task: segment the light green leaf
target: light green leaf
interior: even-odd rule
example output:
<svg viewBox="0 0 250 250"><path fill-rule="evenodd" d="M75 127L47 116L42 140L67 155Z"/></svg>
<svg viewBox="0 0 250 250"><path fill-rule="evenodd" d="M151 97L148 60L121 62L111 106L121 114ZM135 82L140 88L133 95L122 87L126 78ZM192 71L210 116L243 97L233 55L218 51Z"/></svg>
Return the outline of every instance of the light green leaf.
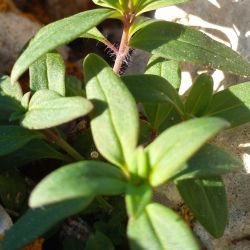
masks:
<svg viewBox="0 0 250 250"><path fill-rule="evenodd" d="M22 90L18 82L14 85L13 86L10 82L10 78L8 76L2 75L0 73L0 109L1 115L0 120L7 121L8 121L12 113L15 112L21 113L25 111L24 110L22 106L20 101L21 101L23 95Z"/></svg>
<svg viewBox="0 0 250 250"><path fill-rule="evenodd" d="M224 185L222 179L218 177L212 177L214 178L191 179L185 180L181 180L176 183L179 191L186 204L189 208L192 213L211 235L217 238L222 236L226 226L228 214L226 193Z"/></svg>
<svg viewBox="0 0 250 250"><path fill-rule="evenodd" d="M89 101L82 97L62 97L57 93L51 90L38 90L33 96L30 101L28 110L23 119L21 123L25 127L31 129L44 129L52 127L57 126L70 121L83 116L90 112L92 108L92 105Z"/></svg>
<svg viewBox="0 0 250 250"><path fill-rule="evenodd" d="M127 212L130 218L131 219L135 219L139 217L144 211L146 206L152 201L153 192L150 186L146 184L138 185L128 184L127 186L125 199L126 203Z"/></svg>
<svg viewBox="0 0 250 250"><path fill-rule="evenodd" d="M167 82L164 78L154 75L133 75L127 76L122 77L123 82L124 82L130 91L138 102L147 103L164 103L168 102L172 104L177 110L181 115L184 114L184 106L179 96L177 91L173 88L171 84Z"/></svg>
<svg viewBox="0 0 250 250"><path fill-rule="evenodd" d="M121 9L121 7L120 0L92 0L95 4L100 6L110 8L115 9L120 11Z"/></svg>
<svg viewBox="0 0 250 250"><path fill-rule="evenodd" d="M95 27L91 29L82 35L80 36L83 38L88 38L97 40L101 42L104 42L105 44L106 40L106 39L102 33Z"/></svg>
<svg viewBox="0 0 250 250"><path fill-rule="evenodd" d="M21 101L22 97L23 97L23 93L20 85L17 83L13 85L11 84L10 79L8 76L2 75L0 73L0 96L5 96L10 97L16 100L17 101Z"/></svg>
<svg viewBox="0 0 250 250"><path fill-rule="evenodd" d="M130 179L131 183L138 185L139 185L142 183L148 182L148 178L150 173L150 168L149 163L148 156L143 146L138 146L134 152L133 157L133 161L128 165L128 169L130 174Z"/></svg>
<svg viewBox="0 0 250 250"><path fill-rule="evenodd" d="M43 55L51 51L64 44L66 44L79 37L84 33L94 27L105 19L111 16L114 12L110 10L106 9L95 9L80 13L70 17L60 20L43 27L29 43L24 51L21 55L16 62L12 71L11 78L12 83L16 81L25 71L29 66L37 60Z"/></svg>
<svg viewBox="0 0 250 250"><path fill-rule="evenodd" d="M208 109L204 115L211 116L217 116L223 118L227 120L231 123L231 127L234 127L250 122L250 82L246 82L228 88L228 89L219 92L214 95L210 105Z"/></svg>
<svg viewBox="0 0 250 250"><path fill-rule="evenodd" d="M187 115L192 117L194 116L198 116L196 117L202 116L207 109L209 105L211 102L213 94L213 80L211 76L207 74L200 74L202 75L198 76L192 87L185 103L185 108Z"/></svg>
<svg viewBox="0 0 250 250"><path fill-rule="evenodd" d="M95 116L91 121L91 127L93 136L96 146L102 155L114 164L123 167L129 162L137 144L139 124L138 114L136 104L132 96L126 87L117 75L112 70L105 61L104 61L99 57L91 53L85 60L84 65L84 72L86 83L86 90L88 99L93 101L95 108Z"/></svg>
<svg viewBox="0 0 250 250"><path fill-rule="evenodd" d="M145 74L148 74L160 76L167 80L175 89L179 89L179 88L181 84L181 71L179 63L176 61L171 60L167 60L163 58L156 56L152 56L149 61L147 66Z"/></svg>
<svg viewBox="0 0 250 250"><path fill-rule="evenodd" d="M56 150L51 146L44 141L40 140L32 140L20 149L10 154L0 157L0 161L1 163L0 167L0 171L6 169L23 166L27 164L28 163L43 159L55 159L59 160L64 161L68 160L65 155L62 154Z"/></svg>
<svg viewBox="0 0 250 250"><path fill-rule="evenodd" d="M54 204L50 206L46 206L39 208L33 209L29 209L15 224L5 235L5 239L3 243L3 250L17 249L21 249L25 246L44 234L53 226L57 223L66 218L80 212L89 205L93 198L91 197L85 197L87 198L80 197L82 198L66 201L60 203Z"/></svg>
<svg viewBox="0 0 250 250"><path fill-rule="evenodd" d="M140 250L144 249L157 250L178 250L182 249L189 250L198 250L200 249L196 240L187 224L183 221L179 215L168 208L156 203L152 203L146 207L145 211L143 212L139 218L135 219L130 219L128 226L128 237L130 242L130 246L132 250Z"/></svg>
<svg viewBox="0 0 250 250"><path fill-rule="evenodd" d="M224 71L245 76L250 76L250 63L248 62L236 52L222 44L213 40L203 33L192 28L175 23L163 21L159 21L146 26L134 35L130 42L130 47L141 49L150 52L155 55L169 59L180 61L188 61L193 63L206 65L223 70Z"/></svg>
<svg viewBox="0 0 250 250"><path fill-rule="evenodd" d="M173 178L179 180L184 179L205 177L222 175L227 173L239 170L242 164L231 155L223 150L213 145L208 144L203 147L186 163L184 168Z"/></svg>
<svg viewBox="0 0 250 250"><path fill-rule="evenodd" d="M55 52L48 53L40 58L30 66L30 89L35 92L42 89L49 89L54 91L63 96L65 96L65 67L63 59L60 54Z"/></svg>
<svg viewBox="0 0 250 250"><path fill-rule="evenodd" d="M65 166L53 172L43 179L35 188L31 194L29 202L31 207L35 207L47 205L54 203L77 198L100 195L117 195L125 192L126 188L126 183L121 170L109 164L96 161L82 161Z"/></svg>
<svg viewBox="0 0 250 250"><path fill-rule="evenodd" d="M141 15L142 13L154 10L161 8L186 2L191 1L189 0L142 0L140 1L136 1L139 2L139 3L136 9L136 15Z"/></svg>
<svg viewBox="0 0 250 250"><path fill-rule="evenodd" d="M0 156L3 156L11 153L19 149L25 145L32 140L36 139L40 139L44 137L43 136L40 132L36 131L31 131L21 127L8 125L9 126L0 126Z"/></svg>
<svg viewBox="0 0 250 250"><path fill-rule="evenodd" d="M143 28L147 26L147 25L158 21L155 19L149 18L144 16L140 16L135 19L135 20L132 24L129 30L129 34L130 38L138 31Z"/></svg>
<svg viewBox="0 0 250 250"><path fill-rule="evenodd" d="M153 186L157 186L163 183L168 180L179 171L185 162L210 139L223 129L229 126L229 123L219 118L196 118L182 123L172 127L168 129L164 132L153 142L149 145L146 149L149 155L149 159L152 170L150 178L150 182Z"/></svg>

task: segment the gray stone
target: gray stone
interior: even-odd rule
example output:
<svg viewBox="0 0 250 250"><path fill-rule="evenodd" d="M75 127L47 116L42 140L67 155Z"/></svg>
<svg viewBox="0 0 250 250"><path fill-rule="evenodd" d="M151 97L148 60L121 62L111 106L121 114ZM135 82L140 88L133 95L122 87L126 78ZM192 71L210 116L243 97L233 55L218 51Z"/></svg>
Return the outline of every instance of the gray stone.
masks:
<svg viewBox="0 0 250 250"><path fill-rule="evenodd" d="M3 235L5 232L6 231L13 225L12 221L10 217L1 205L0 206L0 235Z"/></svg>
<svg viewBox="0 0 250 250"><path fill-rule="evenodd" d="M17 13L11 12L0 12L0 31L1 29L0 36L0 73L9 73L16 60L22 49L28 41L38 30L41 26L40 24L30 20L24 16Z"/></svg>

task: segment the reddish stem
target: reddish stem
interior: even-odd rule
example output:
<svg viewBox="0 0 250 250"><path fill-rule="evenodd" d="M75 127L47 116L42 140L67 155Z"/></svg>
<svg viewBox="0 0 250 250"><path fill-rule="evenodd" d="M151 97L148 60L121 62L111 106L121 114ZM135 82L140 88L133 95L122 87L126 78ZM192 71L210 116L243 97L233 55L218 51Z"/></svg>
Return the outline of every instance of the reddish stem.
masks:
<svg viewBox="0 0 250 250"><path fill-rule="evenodd" d="M124 27L122 36L120 45L119 50L117 54L113 70L116 74L119 74L122 66L123 62L128 54L129 50L129 31L131 24L132 24L130 15L126 15L124 18Z"/></svg>

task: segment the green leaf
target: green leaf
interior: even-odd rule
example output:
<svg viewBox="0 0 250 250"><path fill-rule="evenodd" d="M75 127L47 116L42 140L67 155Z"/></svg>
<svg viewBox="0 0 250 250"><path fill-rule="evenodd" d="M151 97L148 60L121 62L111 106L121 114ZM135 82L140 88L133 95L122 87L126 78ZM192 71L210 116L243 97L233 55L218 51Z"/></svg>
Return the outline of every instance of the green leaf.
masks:
<svg viewBox="0 0 250 250"><path fill-rule="evenodd" d="M10 78L8 76L2 75L0 73L0 104L1 120L3 119L7 121L13 112L23 113L21 112L25 111L21 105L21 100L23 95L22 90L18 82L14 85L13 86L10 82Z"/></svg>
<svg viewBox="0 0 250 250"><path fill-rule="evenodd" d="M52 127L57 126L88 114L92 110L92 105L89 101L82 97L62 97L57 93L51 90L38 90L33 96L30 101L28 110L23 119L21 123L24 127L31 129L44 129Z"/></svg>
<svg viewBox="0 0 250 250"><path fill-rule="evenodd" d="M3 156L0 157L0 161L1 163L0 167L0 171L6 169L23 166L27 164L28 163L34 162L38 160L45 159L55 159L63 161L66 161L67 159L66 157L44 141L40 140L32 140L20 149L10 154Z"/></svg>
<svg viewBox="0 0 250 250"><path fill-rule="evenodd" d="M209 106L211 102L213 94L213 80L211 76L207 74L201 74L196 80L193 85L185 103L185 107L187 115L192 117L193 116L199 117L199 116L203 115Z"/></svg>
<svg viewBox="0 0 250 250"><path fill-rule="evenodd" d="M222 179L218 177L212 177L214 178L191 179L185 180L181 180L176 183L179 191L186 204L189 208L192 213L210 234L216 238L218 238L222 236L226 226L227 222L228 214L226 193L224 185Z"/></svg>
<svg viewBox="0 0 250 250"><path fill-rule="evenodd" d="M31 194L29 203L31 207L35 207L42 206L54 203L77 198L99 195L117 195L125 192L126 186L122 172L118 168L106 163L95 161L81 161L83 162L74 163L63 167L53 172L42 180L36 187Z"/></svg>
<svg viewBox="0 0 250 250"><path fill-rule="evenodd" d="M98 231L93 234L90 235L87 242L86 241L86 245L84 249L85 250L114 250L115 248L113 244L109 238L104 234Z"/></svg>
<svg viewBox="0 0 250 250"><path fill-rule="evenodd" d="M8 76L2 75L0 73L0 95L3 96L7 96L12 98L18 101L21 101L22 97L23 97L23 93L20 85L17 83L13 85L11 84L10 79Z"/></svg>
<svg viewBox="0 0 250 250"><path fill-rule="evenodd" d="M150 74L160 76L167 80L175 89L179 89L181 82L181 72L180 67L178 62L164 59L156 56L152 56L148 63L148 65L145 74ZM173 106L168 103L164 104L159 104L155 105L149 104L144 105L144 109L147 116L150 122L155 129L158 130L166 119L167 119L173 110ZM182 103L181 106L183 106Z"/></svg>
<svg viewBox="0 0 250 250"><path fill-rule="evenodd" d="M128 237L130 242L130 246L132 250L150 249L159 250L169 250L167 249L176 250L184 249L187 250L196 250L200 249L190 229L187 224L183 221L179 215L168 208L156 203L152 203L146 207L145 211L139 218L135 219L130 219L128 226Z"/></svg>
<svg viewBox="0 0 250 250"><path fill-rule="evenodd" d="M134 35L130 42L130 47L141 49L150 52L155 55L169 59L180 61L188 61L193 63L206 65L223 70L224 71L245 76L250 76L250 63L248 62L236 52L222 44L213 40L203 33L192 28L175 23L163 21L159 21L148 25Z"/></svg>
<svg viewBox="0 0 250 250"><path fill-rule="evenodd" d="M30 89L34 92L35 92L42 89L49 89L54 91L63 96L65 96L65 67L63 59L60 54L55 52L46 54L40 58L30 66Z"/></svg>
<svg viewBox="0 0 250 250"><path fill-rule="evenodd" d="M123 82L124 82L130 91L138 102L147 103L164 103L168 102L172 104L176 108L180 114L184 114L184 107L182 102L176 90L172 86L172 85L163 78L159 76L153 75L133 75L127 76L122 77Z"/></svg>
<svg viewBox="0 0 250 250"><path fill-rule="evenodd" d="M171 60L167 60L163 58L156 56L152 56L149 61L147 66L145 74L148 74L160 76L167 80L175 89L179 89L179 88L181 84L181 71L179 63L176 61Z"/></svg>
<svg viewBox="0 0 250 250"><path fill-rule="evenodd" d="M169 104L171 103L152 104L148 104L148 103L143 105L145 113L149 121L153 128L157 131L163 123L170 115L173 110L173 105Z"/></svg>
<svg viewBox="0 0 250 250"><path fill-rule="evenodd" d="M211 176L217 176L225 174L229 172L236 171L240 168L242 164L231 155L219 148L214 145L207 144L203 147L186 163L184 167L174 178L179 180L183 179L196 178L200 178Z"/></svg>
<svg viewBox="0 0 250 250"><path fill-rule="evenodd" d="M132 183L136 183L138 185L145 182L146 179L147 181L150 172L150 168L149 163L148 156L142 146L140 146L136 148L136 149L133 156L134 158L130 165L128 165L128 169L131 175L131 181Z"/></svg>
<svg viewBox="0 0 250 250"><path fill-rule="evenodd" d="M66 218L80 212L89 205L93 198L91 197L85 197L87 198L80 197L82 198L66 201L48 206L40 207L42 208L29 209L15 224L10 230L6 233L5 238L3 245L3 250L16 249L20 249L22 248L36 239L41 236L57 223Z"/></svg>
<svg viewBox="0 0 250 250"><path fill-rule="evenodd" d="M95 9L80 13L70 17L60 20L43 27L29 43L24 51L21 55L16 62L12 71L11 78L12 83L16 81L25 71L29 66L37 60L43 55L51 51L64 44L66 44L79 37L84 33L94 27L105 19L112 15L114 12L110 10L106 9Z"/></svg>
<svg viewBox="0 0 250 250"><path fill-rule="evenodd" d="M95 109L94 117L91 121L91 127L94 140L97 148L104 157L114 164L123 167L129 162L137 144L139 124L138 114L136 104L132 96L126 87L117 75L112 70L105 61L99 57L91 53L85 60L84 65L84 73L86 81L86 90L88 99L94 103Z"/></svg>
<svg viewBox="0 0 250 250"><path fill-rule="evenodd" d="M27 130L27 129L17 126L7 125L9 126L0 126L0 156L3 156L11 153L17 150L26 145L30 141L35 139L39 139L43 138L43 136L40 132L36 131Z"/></svg>
<svg viewBox="0 0 250 250"><path fill-rule="evenodd" d="M107 40L101 32L95 27L91 29L82 35L80 36L83 38L88 38L97 40L101 42L105 43Z"/></svg>
<svg viewBox="0 0 250 250"><path fill-rule="evenodd" d="M147 26L149 24L154 22L158 22L157 21L156 19L149 18L144 16L140 16L135 19L135 20L132 24L129 30L129 34L130 38L138 31L143 28Z"/></svg>
<svg viewBox="0 0 250 250"><path fill-rule="evenodd" d="M127 212L130 218L136 219L138 217L143 213L145 208L152 200L153 193L151 188L150 186L146 184L142 185L138 185L136 186L132 184L128 184L127 187L125 199L126 201Z"/></svg>
<svg viewBox="0 0 250 250"><path fill-rule="evenodd" d="M141 1L136 1L139 2L139 3L136 9L136 15L141 15L142 13L154 10L161 8L186 2L191 1L189 0L143 0Z"/></svg>
<svg viewBox="0 0 250 250"><path fill-rule="evenodd" d="M182 123L168 129L164 132L153 142L145 149L148 151L150 165L152 168L150 179L150 183L154 186L158 186L168 180L180 170L184 163L210 139L223 129L229 126L229 125L226 121L219 118L196 118Z"/></svg>
<svg viewBox="0 0 250 250"><path fill-rule="evenodd" d="M227 120L231 123L231 127L234 127L250 122L250 82L246 82L231 87L225 90L219 92L214 95L210 105L205 115L210 116L217 116L223 118Z"/></svg>
<svg viewBox="0 0 250 250"><path fill-rule="evenodd" d="M95 4L100 6L114 9L119 10L121 10L121 6L120 1L122 0L92 0Z"/></svg>
<svg viewBox="0 0 250 250"><path fill-rule="evenodd" d="M82 81L81 81L77 78L74 76L66 76L66 95L67 97L78 96L86 97L85 91L83 90L83 86Z"/></svg>

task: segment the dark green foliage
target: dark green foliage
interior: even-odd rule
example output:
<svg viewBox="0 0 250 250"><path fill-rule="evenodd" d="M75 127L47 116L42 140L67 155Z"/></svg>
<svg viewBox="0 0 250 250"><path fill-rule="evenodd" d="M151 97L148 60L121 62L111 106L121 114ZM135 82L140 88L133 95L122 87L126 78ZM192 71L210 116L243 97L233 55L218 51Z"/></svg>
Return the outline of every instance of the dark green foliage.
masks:
<svg viewBox="0 0 250 250"><path fill-rule="evenodd" d="M91 226L85 242L75 237L68 236L60 243L63 249L109 250L130 248L136 250L199 249L197 242L187 224L171 209L152 201L154 187L173 181L176 185L184 201L196 218L212 236L217 238L223 235L228 215L226 194L221 175L238 170L241 164L226 152L207 142L224 129L239 126L250 121L250 82L236 85L217 93L213 93L213 80L209 75L203 74L197 77L187 96L178 95L181 81L180 61L187 61L210 66L240 75L250 75L250 64L235 52L208 37L199 31L179 24L140 17L141 13L174 4L182 3L188 0L93 0L97 4L106 8L83 12L43 27L29 43L15 64L10 78L0 75L0 203L14 217L14 226L6 232L4 241L0 241L0 248L4 250L19 250L39 237L47 239L60 233L60 221L77 214ZM114 50L116 61L113 69L99 56L90 53L83 62L84 83L75 77L66 75L63 59L54 49L79 37L95 39ZM119 76L122 63L129 51L129 47L142 49L153 54L143 75ZM119 52L95 26L109 17L123 20L125 29ZM30 75L30 91L23 93L17 80L28 68ZM129 243L125 240L126 230Z"/></svg>

